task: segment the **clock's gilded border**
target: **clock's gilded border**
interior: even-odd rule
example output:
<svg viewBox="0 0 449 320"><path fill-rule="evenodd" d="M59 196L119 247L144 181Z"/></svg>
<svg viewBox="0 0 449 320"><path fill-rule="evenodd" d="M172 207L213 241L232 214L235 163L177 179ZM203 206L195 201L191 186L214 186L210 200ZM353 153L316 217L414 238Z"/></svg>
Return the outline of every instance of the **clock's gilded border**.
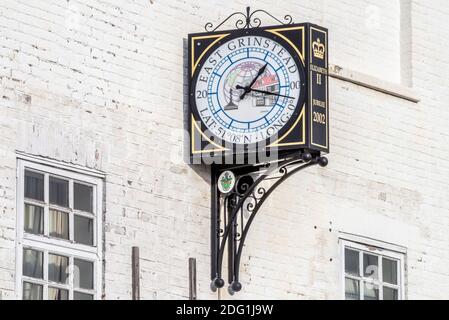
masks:
<svg viewBox="0 0 449 320"><path fill-rule="evenodd" d="M225 34L223 34L206 36L202 36L192 37L191 40L191 55L192 59L191 64L192 62L191 71L191 77L193 76L195 71L198 64L209 49L213 47L216 43L225 37L229 35L229 33ZM212 38L216 38L216 40L211 43L201 54L195 62L194 56L195 58L195 45L194 45L196 40L206 39L210 39Z"/></svg>
<svg viewBox="0 0 449 320"><path fill-rule="evenodd" d="M265 31L272 33L280 37L290 45L296 51L302 62L305 67L305 37L306 33L305 30L305 26L300 26L298 27L292 27L272 29L266 29ZM288 131L280 138L276 141L269 145L268 147L277 147L288 146L301 145L305 144L306 139L305 134L306 134L305 127L305 112L306 106L304 103L303 109L298 118ZM298 142L282 143L282 142L291 132L298 124L302 120L303 125L302 134L302 140ZM284 36L281 32L286 31L291 31L294 30L302 30L302 47L300 50L291 40Z"/></svg>
<svg viewBox="0 0 449 320"><path fill-rule="evenodd" d="M264 31L269 32L280 37L285 41L295 50L304 66L305 66L305 34L306 36L305 26L301 26L297 27L293 27L270 29L265 29ZM219 41L231 34L232 33L225 33L223 34L218 34L202 36L196 36L191 38L191 55L192 59L191 64L191 72L190 77L194 77L193 76L199 63L206 53ZM304 145L306 140L305 116L305 103L302 110L297 119L283 136L268 146L266 147L278 147L287 146ZM192 154L201 154L215 152L229 151L229 150L214 142L207 137L197 125L194 117L192 113L191 118L191 148ZM297 142L283 143L282 142L301 121L303 126L302 131L302 140ZM211 144L217 147L217 149L199 150L195 150L195 131L196 131ZM281 33L284 31L291 31L294 30L302 30L302 47L301 49ZM203 39L210 39L212 38L216 38L201 54L195 62L195 41Z"/></svg>
<svg viewBox="0 0 449 320"><path fill-rule="evenodd" d="M304 103L303 108L303 109L295 122L291 127L283 136L273 143L268 146L269 147L270 147L291 146L305 144L305 138L306 130L304 121L305 119L305 114L306 106ZM302 130L302 134L303 138L302 141L298 142L286 143L279 143L283 140L288 136L295 127L299 124L301 120L303 125Z"/></svg>
<svg viewBox="0 0 449 320"><path fill-rule="evenodd" d="M304 66L305 66L305 61L304 57L305 51L305 29L304 25L299 27L292 27L273 29L266 29L265 31L272 33L280 37L290 45L291 45L298 54ZM302 30L302 46L301 50L290 40L279 32L286 31L291 31L293 30Z"/></svg>
<svg viewBox="0 0 449 320"><path fill-rule="evenodd" d="M219 41L231 33L227 33L225 34L211 35L191 37L191 42L191 72L190 77L193 77L195 71L199 63L206 53ZM191 118L191 148L192 154L201 154L213 152L219 152L228 151L229 149L224 148L216 143L210 140L210 138L206 136L198 126L194 117L192 113ZM195 150L195 130L207 141L217 148L216 149L200 150ZM195 41L203 39L211 39L216 38L201 54L195 62L195 54Z"/></svg>
<svg viewBox="0 0 449 320"><path fill-rule="evenodd" d="M198 126L194 117L192 113L191 118L191 125L192 123L191 132L191 138L192 154L200 154L213 152L217 152L228 151L229 149L224 148L220 145L214 142L202 132L202 131ZM215 149L201 150L199 151L195 150L195 131L199 131L198 132L203 138L214 146L219 148Z"/></svg>

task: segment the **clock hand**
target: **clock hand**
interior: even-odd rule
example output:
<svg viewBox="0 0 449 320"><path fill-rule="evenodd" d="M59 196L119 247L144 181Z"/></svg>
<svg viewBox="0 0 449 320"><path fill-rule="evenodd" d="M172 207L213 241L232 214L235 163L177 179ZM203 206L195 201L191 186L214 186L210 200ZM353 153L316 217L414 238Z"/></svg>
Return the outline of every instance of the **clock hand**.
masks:
<svg viewBox="0 0 449 320"><path fill-rule="evenodd" d="M258 73L251 83L248 86L249 90L251 88L260 76L264 73L266 68L268 64L267 62L258 72Z"/></svg>
<svg viewBox="0 0 449 320"><path fill-rule="evenodd" d="M259 90L250 88L250 92L252 91L254 92L263 93L267 95L272 95L276 96L283 97L291 99L295 99L294 97L283 95L280 94L267 91ZM236 89L245 89L245 88L237 84Z"/></svg>
<svg viewBox="0 0 449 320"><path fill-rule="evenodd" d="M244 89L245 90L243 94L240 96L240 100L242 100L245 98L246 94L250 92L251 90L251 88L257 80L264 72L268 64L267 62L261 69L259 69L258 73L249 85L242 89Z"/></svg>

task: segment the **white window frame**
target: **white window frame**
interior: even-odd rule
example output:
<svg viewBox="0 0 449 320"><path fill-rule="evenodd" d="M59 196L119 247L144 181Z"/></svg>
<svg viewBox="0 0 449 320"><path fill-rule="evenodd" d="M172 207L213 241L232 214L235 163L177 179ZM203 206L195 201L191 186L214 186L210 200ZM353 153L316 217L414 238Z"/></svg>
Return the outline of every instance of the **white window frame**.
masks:
<svg viewBox="0 0 449 320"><path fill-rule="evenodd" d="M396 285L385 285L392 288L398 289L398 300L406 300L406 295L405 274L406 270L405 266L406 250L405 248L388 243L358 236L346 235L344 238L340 237L341 265L341 273L342 299L345 300L345 279L347 276L345 273L345 248L352 249L363 253L359 257L360 272L363 272L363 259L360 258L365 253L383 257L388 259L398 261L398 276L397 274L398 284ZM372 284L379 285L379 296L383 297L383 289L382 272L381 259L379 259L379 281L371 281ZM363 299L364 293L364 286L360 285L360 295ZM349 277L350 278L366 280L366 277Z"/></svg>
<svg viewBox="0 0 449 320"><path fill-rule="evenodd" d="M31 278L29 280L34 283L43 285L43 300L48 299L48 286L64 289L74 289L69 291L69 299L73 299L73 291L93 294L93 299L101 299L102 293L103 227L103 188L104 174L91 170L85 170L81 167L63 164L53 160L45 160L35 156L19 155L17 159L17 229L16 252L16 291L17 299L23 299L23 287L22 282L29 279L22 274L23 268L23 248L35 249L44 253L43 262L44 279L48 278L48 256L49 252L69 257L69 274L68 285L57 284L53 285L50 281ZM36 171L45 175L44 188L45 202L49 204L48 175L69 179L69 207L73 209L73 182L89 185L93 187L94 217L93 246L73 242L74 214L85 216L87 215L74 209L69 214L70 233L69 240L59 239L43 235L28 234L24 232L24 215L25 199L24 194L25 170ZM93 275L94 291L74 288L73 284L73 261L77 258L93 262ZM49 206L45 206L44 223L44 233L48 233L48 210ZM42 206L41 202L36 205Z"/></svg>

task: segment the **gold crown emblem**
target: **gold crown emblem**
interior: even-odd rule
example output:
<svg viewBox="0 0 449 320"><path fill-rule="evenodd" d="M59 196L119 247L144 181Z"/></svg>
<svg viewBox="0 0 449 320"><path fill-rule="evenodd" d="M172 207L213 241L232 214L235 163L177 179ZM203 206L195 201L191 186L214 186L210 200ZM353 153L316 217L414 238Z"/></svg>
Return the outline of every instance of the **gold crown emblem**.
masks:
<svg viewBox="0 0 449 320"><path fill-rule="evenodd" d="M314 41L313 44L313 48L314 56L319 59L324 59L325 51L325 45L321 43L321 41L318 37L317 41Z"/></svg>

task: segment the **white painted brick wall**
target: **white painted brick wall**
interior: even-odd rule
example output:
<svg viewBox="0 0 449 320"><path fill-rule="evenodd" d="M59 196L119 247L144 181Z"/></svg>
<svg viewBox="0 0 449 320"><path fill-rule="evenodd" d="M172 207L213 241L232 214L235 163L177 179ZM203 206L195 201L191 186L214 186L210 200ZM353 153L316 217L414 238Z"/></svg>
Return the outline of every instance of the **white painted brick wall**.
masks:
<svg viewBox="0 0 449 320"><path fill-rule="evenodd" d="M338 239L339 231L357 234L407 247L407 298L438 299L449 297L449 200L448 120L449 80L448 3L442 0L428 1L416 0L400 5L400 1L315 1L283 1L274 6L268 1L92 0L1 0L0 8L0 299L14 299L16 204L16 150L106 171L105 294L106 299L129 299L131 295L131 246L140 245L142 299L184 298L188 296L188 257L198 259L199 298L216 298L209 290L209 187L207 170L190 167L182 162L183 86L183 40L188 32L199 32L207 21L217 22L247 5L268 10L276 16L291 14L296 22L309 21L329 27L331 63L396 83L411 83L421 102L416 104L335 79L331 80L331 125L332 151L327 169L314 168L291 179L273 195L255 221L242 258L242 281L245 290L234 298L269 298L308 299L341 298L341 261ZM411 9L411 30L399 29L407 25L402 7ZM410 35L410 42L399 36Z"/></svg>

